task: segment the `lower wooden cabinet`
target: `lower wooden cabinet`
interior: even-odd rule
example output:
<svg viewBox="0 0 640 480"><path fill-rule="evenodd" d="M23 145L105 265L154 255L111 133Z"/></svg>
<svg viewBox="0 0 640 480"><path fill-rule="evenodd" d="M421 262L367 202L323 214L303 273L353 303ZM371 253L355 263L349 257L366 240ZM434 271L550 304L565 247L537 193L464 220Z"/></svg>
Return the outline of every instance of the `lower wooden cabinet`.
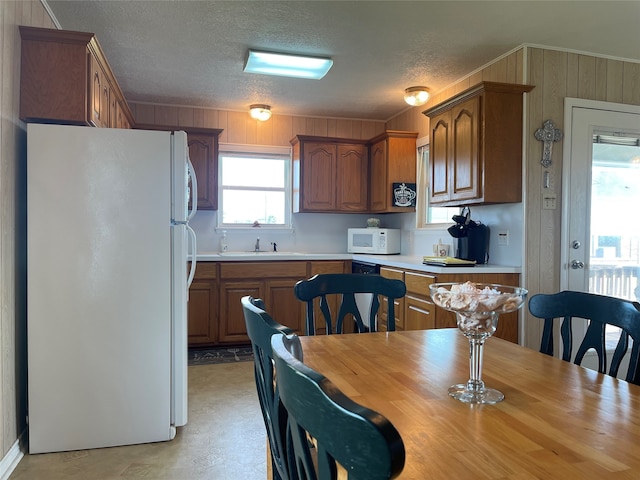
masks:
<svg viewBox="0 0 640 480"><path fill-rule="evenodd" d="M232 345L249 344L240 299L247 295L263 299L270 314L275 320L291 328L300 335L305 334L305 304L294 297L293 288L297 281L322 273L347 273L351 271L351 262L342 260L328 261L318 261L207 262L199 262L189 294L188 317L189 346L193 347L226 344ZM519 274L435 274L382 266L380 274L385 277L403 280L407 287L406 295L394 303L397 330L409 330L456 327L456 315L437 307L431 302L428 285L438 282L468 281L519 286ZM495 336L517 343L518 339L518 311L500 316ZM378 320L380 331L387 331L387 304L383 301ZM319 320L316 325L316 334L322 334L326 331L323 321ZM350 331L350 326L345 323L345 332ZM328 302L337 302L336 298Z"/></svg>
<svg viewBox="0 0 640 480"><path fill-rule="evenodd" d="M189 290L188 315L188 342L190 346L205 345L209 345L217 342L218 307L219 303L217 264L201 262L197 266L197 274L193 281Z"/></svg>
<svg viewBox="0 0 640 480"><path fill-rule="evenodd" d="M407 292L403 300L403 308L400 303L395 305L396 313L396 330L412 330L438 328L453 328L457 327L455 314L435 306L431 300L428 286L433 283L456 282L470 281L480 283L492 283L519 286L519 274L455 274L433 274L422 272L382 267L380 274L388 278L394 278L404 280L407 287ZM518 342L518 311L500 316L495 336L516 343ZM379 319L379 323L386 328L386 307L384 307Z"/></svg>
<svg viewBox="0 0 640 480"><path fill-rule="evenodd" d="M188 326L190 347L224 344L250 344L246 331L241 302L241 298L247 295L263 299L270 315L277 321L291 328L298 334L304 334L305 304L296 298L293 289L297 282L318 273L343 272L351 271L350 261L294 261L226 262L200 262L196 270L196 274L190 290Z"/></svg>

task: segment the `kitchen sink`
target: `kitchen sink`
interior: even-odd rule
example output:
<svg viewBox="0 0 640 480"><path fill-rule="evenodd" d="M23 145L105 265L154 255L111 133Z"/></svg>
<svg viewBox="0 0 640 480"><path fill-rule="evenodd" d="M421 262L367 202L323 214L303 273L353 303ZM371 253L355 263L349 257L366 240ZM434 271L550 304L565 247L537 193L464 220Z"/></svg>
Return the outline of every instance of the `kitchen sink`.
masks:
<svg viewBox="0 0 640 480"><path fill-rule="evenodd" d="M225 256L293 256L304 255L304 253L296 252L284 252L262 251L256 252L252 251L248 252L244 252L240 251L241 252L222 252L218 254Z"/></svg>

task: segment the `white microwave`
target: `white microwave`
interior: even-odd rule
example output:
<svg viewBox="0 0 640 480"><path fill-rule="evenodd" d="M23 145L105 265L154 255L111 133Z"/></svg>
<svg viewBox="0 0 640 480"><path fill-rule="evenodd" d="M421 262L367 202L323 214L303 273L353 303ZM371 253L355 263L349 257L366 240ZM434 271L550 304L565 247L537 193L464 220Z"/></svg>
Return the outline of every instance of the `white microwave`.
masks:
<svg viewBox="0 0 640 480"><path fill-rule="evenodd" d="M400 229L373 228L348 228L348 253L355 253L380 254L397 254L401 252L400 235Z"/></svg>

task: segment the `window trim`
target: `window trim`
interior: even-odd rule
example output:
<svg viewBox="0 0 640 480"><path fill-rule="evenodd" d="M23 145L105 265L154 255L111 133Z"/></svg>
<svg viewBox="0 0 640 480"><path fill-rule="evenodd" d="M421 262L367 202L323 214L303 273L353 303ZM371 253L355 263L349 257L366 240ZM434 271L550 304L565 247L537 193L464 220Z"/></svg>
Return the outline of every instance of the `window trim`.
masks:
<svg viewBox="0 0 640 480"><path fill-rule="evenodd" d="M216 222L216 229L223 230L249 230L254 228L254 225L244 224L227 224L223 223L223 210L224 206L222 198L223 194L222 175L222 157L226 154L235 154L233 155L245 154L253 156L260 155L265 157L282 158L286 157L285 166L285 177L284 181L285 199L284 207L285 223L276 225L264 224L259 224L262 229L288 231L293 229L292 218L291 192L292 188L291 179L291 147L281 146L259 145L224 143L220 143L218 150L218 176L219 180L218 191L218 205L219 207Z"/></svg>
<svg viewBox="0 0 640 480"><path fill-rule="evenodd" d="M416 139L416 154L417 190L423 194L417 196L416 211L416 229L424 231L446 229L454 223L452 222L429 222L429 204L428 199L429 169L424 167L422 159L422 148L425 147L429 148L429 135Z"/></svg>

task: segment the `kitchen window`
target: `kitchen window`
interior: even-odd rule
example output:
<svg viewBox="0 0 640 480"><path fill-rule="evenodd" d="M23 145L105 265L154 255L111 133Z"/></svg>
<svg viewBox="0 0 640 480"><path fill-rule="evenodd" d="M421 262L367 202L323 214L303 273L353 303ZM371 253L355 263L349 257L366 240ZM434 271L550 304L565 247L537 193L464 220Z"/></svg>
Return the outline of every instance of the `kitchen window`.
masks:
<svg viewBox="0 0 640 480"><path fill-rule="evenodd" d="M447 224L453 224L451 217L459 213L459 207L433 207L429 206L429 144L418 145L417 152L417 171L418 191L422 193L417 196L416 215L417 228L442 228Z"/></svg>
<svg viewBox="0 0 640 480"><path fill-rule="evenodd" d="M266 228L290 228L291 224L290 149L285 147L230 145L221 144L219 156L219 198L218 227L230 228L259 226Z"/></svg>

